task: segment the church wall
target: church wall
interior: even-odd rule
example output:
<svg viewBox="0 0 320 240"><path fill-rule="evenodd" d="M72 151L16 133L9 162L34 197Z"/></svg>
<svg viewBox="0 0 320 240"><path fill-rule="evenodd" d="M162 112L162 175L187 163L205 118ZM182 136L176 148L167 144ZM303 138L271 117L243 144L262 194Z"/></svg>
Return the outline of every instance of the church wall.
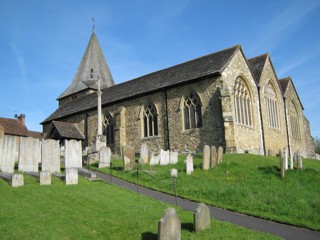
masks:
<svg viewBox="0 0 320 240"><path fill-rule="evenodd" d="M268 60L262 72L260 80L260 97L261 105L262 119L264 134L266 154L270 153L274 155L278 154L279 150L282 150L288 146L287 141L287 137L285 117L284 104L283 100L282 93L279 87L278 81L274 73L272 66ZM279 128L276 128L268 126L267 111L266 93L269 82L270 82L274 88L276 94L278 106L277 107L279 126Z"/></svg>
<svg viewBox="0 0 320 240"><path fill-rule="evenodd" d="M219 86L221 83L220 78L212 77L210 78L201 80L171 89L167 91L169 123L170 147L181 151L185 150L185 144L189 150L196 151L202 151L204 145L225 146L221 104ZM183 115L183 111L184 97L186 97L193 91L200 96L202 107L202 126L203 127L189 130L184 130Z"/></svg>
<svg viewBox="0 0 320 240"><path fill-rule="evenodd" d="M262 141L260 119L259 106L258 91L254 80L246 62L240 50L238 50L222 74L223 80L222 102L225 133L226 143L226 151L231 152L242 153L247 151L250 153L254 153L258 154L262 148ZM252 126L247 126L239 124L235 122L235 116L234 93L235 81L239 76L247 83L250 92L251 100Z"/></svg>
<svg viewBox="0 0 320 240"><path fill-rule="evenodd" d="M315 149L315 145L313 139L311 135L310 126L309 122L305 116L303 118L303 123L305 135L304 134L305 142L305 147L306 153L305 157L310 158L316 158Z"/></svg>
<svg viewBox="0 0 320 240"><path fill-rule="evenodd" d="M303 110L302 108L298 97L291 82L290 81L287 88L285 97L286 97L285 101L286 107L286 111L288 126L289 139L290 147L290 151L292 155L298 151L300 155L305 156L306 156L305 145L305 130L303 126ZM292 136L292 128L290 120L290 107L291 101L293 101L297 109L298 117L299 130L300 130L299 138L296 138Z"/></svg>

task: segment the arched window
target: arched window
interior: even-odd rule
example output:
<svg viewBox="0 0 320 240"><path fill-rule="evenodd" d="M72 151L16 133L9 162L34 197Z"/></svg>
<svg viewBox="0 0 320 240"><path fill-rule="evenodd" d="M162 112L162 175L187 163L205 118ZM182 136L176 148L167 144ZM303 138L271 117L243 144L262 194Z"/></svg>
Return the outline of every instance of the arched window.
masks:
<svg viewBox="0 0 320 240"><path fill-rule="evenodd" d="M297 109L293 101L291 101L289 111L290 121L291 131L292 137L296 139L300 139L301 134L300 133L300 129L299 125L298 114Z"/></svg>
<svg viewBox="0 0 320 240"><path fill-rule="evenodd" d="M158 136L158 115L155 107L153 104L149 104L145 109L143 115L143 119L144 137Z"/></svg>
<svg viewBox="0 0 320 240"><path fill-rule="evenodd" d="M271 83L270 82L266 85L265 90L265 97L266 111L267 121L268 127L277 128L275 129L280 129L279 119L278 110L278 105L277 96L273 87Z"/></svg>
<svg viewBox="0 0 320 240"><path fill-rule="evenodd" d="M107 144L114 144L114 127L112 119L112 115L111 117L110 113L107 113L104 119L104 128L105 126L104 135L106 136L107 140Z"/></svg>
<svg viewBox="0 0 320 240"><path fill-rule="evenodd" d="M186 130L203 127L202 126L202 116L201 103L200 99L196 93L192 92L185 98L184 105L184 129Z"/></svg>
<svg viewBox="0 0 320 240"><path fill-rule="evenodd" d="M250 126L252 126L252 108L250 92L249 91L247 85L243 79L239 77L238 77L235 82L234 93L235 117L235 122L239 124Z"/></svg>

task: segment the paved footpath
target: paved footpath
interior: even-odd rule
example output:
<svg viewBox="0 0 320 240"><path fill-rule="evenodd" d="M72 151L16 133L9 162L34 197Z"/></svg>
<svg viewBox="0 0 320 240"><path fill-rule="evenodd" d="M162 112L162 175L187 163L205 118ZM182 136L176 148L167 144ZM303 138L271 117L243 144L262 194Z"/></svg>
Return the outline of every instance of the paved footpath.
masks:
<svg viewBox="0 0 320 240"><path fill-rule="evenodd" d="M270 233L281 237L285 239L292 240L320 240L320 232L292 226L288 225L265 220L258 218L241 214L234 212L211 206L207 206L210 208L211 216L221 221L230 222L230 223L245 227L252 230ZM97 178L99 178L106 182L110 182L115 185L153 198L169 204L176 205L176 200L174 196L164 193L160 192L122 180L113 176L110 179L110 175L92 171L96 173ZM199 203L178 197L177 200L178 206L188 211L194 211Z"/></svg>

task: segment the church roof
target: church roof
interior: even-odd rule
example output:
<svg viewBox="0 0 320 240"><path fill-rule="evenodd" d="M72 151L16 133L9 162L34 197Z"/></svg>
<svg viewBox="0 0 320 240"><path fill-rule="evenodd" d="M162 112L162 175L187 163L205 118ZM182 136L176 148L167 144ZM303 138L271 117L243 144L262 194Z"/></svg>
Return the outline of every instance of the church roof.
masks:
<svg viewBox="0 0 320 240"><path fill-rule="evenodd" d="M187 82L191 82L203 77L214 76L221 74L237 50L241 49L240 44L235 46L209 55L208 55L165 69L122 83L115 85L104 90L102 94L102 104L105 105L110 104L127 99L140 96L157 91L182 84ZM66 103L59 108L45 120L41 123L44 123L70 115L97 107L97 95L93 93Z"/></svg>
<svg viewBox="0 0 320 240"><path fill-rule="evenodd" d="M304 110L304 108L301 101L299 96L297 92L293 82L291 78L292 77L287 77L285 78L279 80L279 81L281 88L281 89L283 92L283 96L286 97L286 93L288 89L289 85L290 84L291 84L294 90L299 102L301 106L302 110Z"/></svg>
<svg viewBox="0 0 320 240"><path fill-rule="evenodd" d="M101 89L104 89L114 85L114 82L106 61L97 39L96 34L93 32L87 47L77 71L75 76L71 84L57 99L61 99L70 95L84 90L88 88L83 82L89 80L97 80L99 76L101 83Z"/></svg>
<svg viewBox="0 0 320 240"><path fill-rule="evenodd" d="M73 123L64 122L56 121L52 121L52 123L48 132L47 138L55 128L57 134L60 135L57 137L61 138L66 139L74 139L81 140L85 139L84 135L81 132L77 125Z"/></svg>
<svg viewBox="0 0 320 240"><path fill-rule="evenodd" d="M257 85L259 85L262 72L265 64L268 58L268 54L264 54L250 59L248 60L249 66L254 76L255 82L256 80Z"/></svg>
<svg viewBox="0 0 320 240"><path fill-rule="evenodd" d="M20 120L16 119L4 118L0 118L0 125L4 130L4 134L9 135L21 136L25 136L25 137L29 136L29 132L27 128Z"/></svg>

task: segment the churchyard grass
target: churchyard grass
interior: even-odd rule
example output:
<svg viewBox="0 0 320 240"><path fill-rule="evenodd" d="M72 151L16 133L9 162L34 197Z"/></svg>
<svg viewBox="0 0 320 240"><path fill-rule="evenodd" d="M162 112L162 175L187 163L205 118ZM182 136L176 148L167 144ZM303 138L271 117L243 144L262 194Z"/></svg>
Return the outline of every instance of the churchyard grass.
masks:
<svg viewBox="0 0 320 240"><path fill-rule="evenodd" d="M149 198L99 181L91 182L79 177L79 185L66 186L64 182L54 177L51 186L40 186L36 178L24 175L25 183L24 187L13 188L0 178L0 233L1 239L110 239L114 240L121 239L143 239L147 240L157 239L157 222L162 217L164 210L169 206L164 203ZM182 225L182 239L280 239L272 235L256 232L237 226L211 219L211 229L196 234L192 231L193 213L177 209Z"/></svg>
<svg viewBox="0 0 320 240"><path fill-rule="evenodd" d="M195 171L190 175L186 175L184 161L186 156L179 156L179 163L175 165L159 166L148 166L150 165L139 166L143 171L139 171L139 184L165 192L174 193L172 181L170 177L170 169L174 168L178 169L179 173L177 180L177 194L182 197L209 204L223 208L256 216L263 218L318 230L320 229L320 161L314 160L304 159L303 164L303 170L287 170L284 180L280 178L280 165L279 158L275 157L268 157L246 154L227 154L223 156L223 162L214 168L204 171L202 169L202 155L199 154L194 157L194 165ZM113 175L132 182L136 182L136 171L125 172L121 170L122 160L113 160ZM99 169L108 173L110 169ZM154 175L151 177L143 172Z"/></svg>

